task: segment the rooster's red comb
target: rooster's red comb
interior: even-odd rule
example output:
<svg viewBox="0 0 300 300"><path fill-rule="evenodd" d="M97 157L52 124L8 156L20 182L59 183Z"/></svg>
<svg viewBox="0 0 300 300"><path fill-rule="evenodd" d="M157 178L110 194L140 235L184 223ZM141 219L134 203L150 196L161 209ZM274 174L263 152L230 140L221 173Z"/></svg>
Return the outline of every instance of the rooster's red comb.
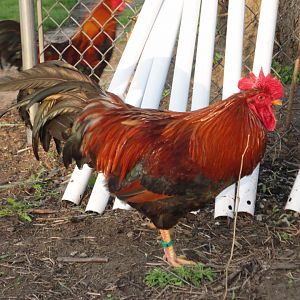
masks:
<svg viewBox="0 0 300 300"><path fill-rule="evenodd" d="M241 90L248 90L254 88L256 88L261 89L270 94L273 99L277 99L283 97L284 91L283 86L280 80L275 77L272 77L269 73L266 77L261 69L258 77L256 77L252 71L249 75L249 78L243 78L239 80L238 84L238 88Z"/></svg>

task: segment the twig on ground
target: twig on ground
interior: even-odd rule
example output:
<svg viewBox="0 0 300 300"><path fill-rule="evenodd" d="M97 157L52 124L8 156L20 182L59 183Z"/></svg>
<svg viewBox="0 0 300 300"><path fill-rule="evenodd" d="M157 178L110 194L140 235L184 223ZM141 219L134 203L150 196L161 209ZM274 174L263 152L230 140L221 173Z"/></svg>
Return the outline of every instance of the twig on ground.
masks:
<svg viewBox="0 0 300 300"><path fill-rule="evenodd" d="M298 262L299 263L292 262L294 263L276 263L275 265L271 266L271 269L274 270L296 270L300 268L300 263Z"/></svg>
<svg viewBox="0 0 300 300"><path fill-rule="evenodd" d="M29 147L27 147L23 149L18 150L17 153L18 154L25 152L29 150L31 150L31 146Z"/></svg>
<svg viewBox="0 0 300 300"><path fill-rule="evenodd" d="M23 124L21 123L0 123L0 128L3 127L16 127L23 126Z"/></svg>
<svg viewBox="0 0 300 300"><path fill-rule="evenodd" d="M58 257L57 260L58 262L73 263L106 263L110 260L106 257L70 257Z"/></svg>
<svg viewBox="0 0 300 300"><path fill-rule="evenodd" d="M58 212L57 210L49 209L45 208L47 209L31 209L27 210L28 213L37 214L54 214Z"/></svg>

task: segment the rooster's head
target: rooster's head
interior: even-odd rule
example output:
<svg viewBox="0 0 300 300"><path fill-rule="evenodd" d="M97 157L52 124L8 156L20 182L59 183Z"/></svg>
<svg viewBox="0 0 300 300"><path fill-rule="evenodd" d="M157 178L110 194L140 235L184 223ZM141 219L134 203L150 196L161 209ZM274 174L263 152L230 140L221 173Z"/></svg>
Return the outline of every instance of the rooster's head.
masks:
<svg viewBox="0 0 300 300"><path fill-rule="evenodd" d="M281 101L280 98L283 97L284 90L281 82L276 77L272 77L269 73L266 77L261 69L258 78L252 73L249 74L249 78L243 78L239 81L238 85L239 89L244 91L251 90L253 91L247 99L247 102L250 108L259 118L267 130L272 131L276 128L276 121L273 109L272 108L273 105L281 105Z"/></svg>

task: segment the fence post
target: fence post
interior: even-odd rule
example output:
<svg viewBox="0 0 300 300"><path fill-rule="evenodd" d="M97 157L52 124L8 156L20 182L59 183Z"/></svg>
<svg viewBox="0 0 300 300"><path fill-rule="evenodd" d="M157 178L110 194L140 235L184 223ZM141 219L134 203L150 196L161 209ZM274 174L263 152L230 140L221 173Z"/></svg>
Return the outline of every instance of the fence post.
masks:
<svg viewBox="0 0 300 300"><path fill-rule="evenodd" d="M33 67L33 66L37 64L37 56L36 43L34 17L34 0L19 0L20 24L21 33L22 55L23 70L29 69ZM37 110L38 105L36 104L30 108L30 118L32 125L33 123L34 117ZM27 129L27 142L29 145L32 143L31 138L31 131Z"/></svg>
<svg viewBox="0 0 300 300"><path fill-rule="evenodd" d="M42 5L42 0L37 0L37 11L38 33L38 37L39 53L40 63L44 62L45 61L44 52L44 39L43 24Z"/></svg>

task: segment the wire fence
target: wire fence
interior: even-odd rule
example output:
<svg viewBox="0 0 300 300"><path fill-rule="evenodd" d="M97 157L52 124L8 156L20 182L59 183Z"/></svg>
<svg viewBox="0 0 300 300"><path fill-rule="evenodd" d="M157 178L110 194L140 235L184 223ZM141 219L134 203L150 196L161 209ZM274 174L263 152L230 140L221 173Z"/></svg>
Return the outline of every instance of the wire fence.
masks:
<svg viewBox="0 0 300 300"><path fill-rule="evenodd" d="M43 8L43 24L51 22L57 28L46 32L43 53L51 58L48 52L54 51L57 55L51 55L56 59L64 59L98 80L101 78L102 84L108 84L113 74L128 38L144 0L133 0L124 2L118 7L113 7L112 3L119 2L112 0L78 0L72 7L67 0L56 0L49 9ZM280 1L272 66L272 70L285 84L289 84L292 78L293 64L296 57L299 40L299 22L300 0L284 1ZM223 77L228 1L224 0L219 0L218 21L216 36L212 83L211 98L215 99L221 97ZM247 0L245 12L244 45L243 72L250 72L253 62L257 29L259 17L260 0ZM86 40L80 44L74 45L74 41L81 30ZM55 14L58 8L63 9L65 16L59 23ZM88 31L87 22L92 22L98 33L92 34ZM97 16L96 9L102 7L102 17ZM167 91L170 86L170 80L166 86ZM67 59L67 55L71 55L72 59ZM105 67L105 73L101 73Z"/></svg>
<svg viewBox="0 0 300 300"><path fill-rule="evenodd" d="M72 7L67 0L55 0L50 8L46 8L42 5L42 22L38 26L39 30L43 29L44 33L43 49L40 52L41 60L62 59L73 65L98 81L101 77L102 81L107 82L115 69L123 50L133 25L142 5L142 1L103 0L78 0ZM57 18L57 12L64 17ZM106 75L102 75L104 67ZM54 28L46 32L47 28Z"/></svg>

